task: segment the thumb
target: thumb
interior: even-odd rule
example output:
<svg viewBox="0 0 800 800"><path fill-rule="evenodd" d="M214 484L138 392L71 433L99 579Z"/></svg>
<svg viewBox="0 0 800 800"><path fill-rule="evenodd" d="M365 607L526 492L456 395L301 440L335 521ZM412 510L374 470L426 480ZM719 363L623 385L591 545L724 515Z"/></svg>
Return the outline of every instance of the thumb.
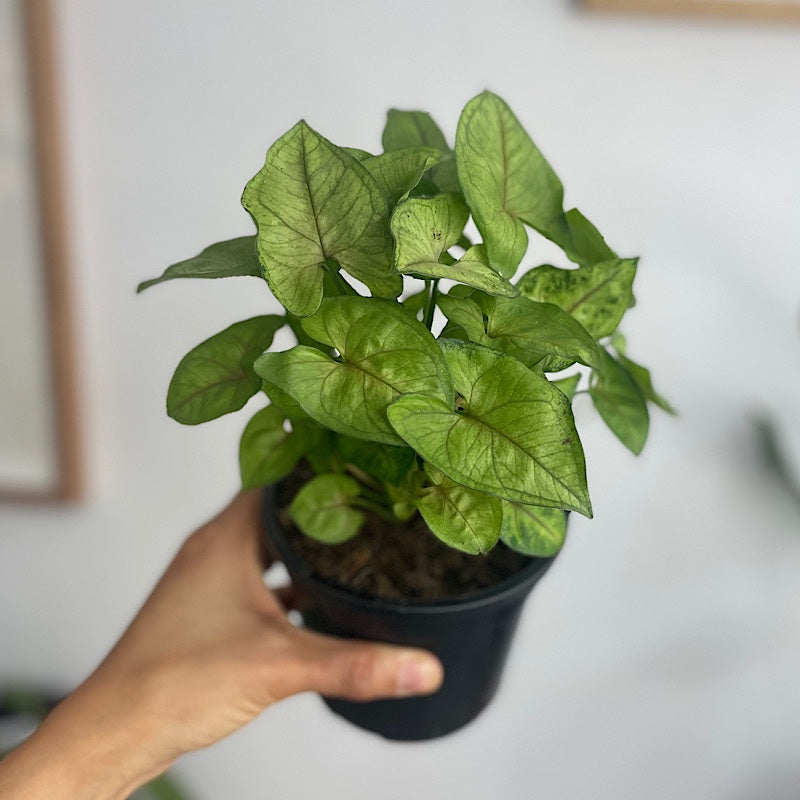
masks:
<svg viewBox="0 0 800 800"><path fill-rule="evenodd" d="M324 695L359 701L433 693L440 687L443 679L443 668L438 658L425 650L331 637L301 629L294 629L296 636L293 646L293 685L287 693L314 691Z"/></svg>

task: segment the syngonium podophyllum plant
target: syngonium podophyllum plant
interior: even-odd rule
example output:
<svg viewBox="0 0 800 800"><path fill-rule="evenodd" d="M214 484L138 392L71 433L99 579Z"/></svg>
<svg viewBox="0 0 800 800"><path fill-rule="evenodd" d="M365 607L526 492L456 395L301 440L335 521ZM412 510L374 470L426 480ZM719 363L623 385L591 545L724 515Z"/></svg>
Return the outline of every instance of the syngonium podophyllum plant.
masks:
<svg viewBox="0 0 800 800"><path fill-rule="evenodd" d="M217 243L138 288L178 277L254 276L264 280L285 311L240 321L196 346L179 364L168 389L167 412L180 423L197 424L240 409L259 391L270 401L246 424L240 443L241 481L246 488L271 484L288 475L304 457L315 474L295 495L289 513L303 533L334 544L356 536L368 510L393 521L406 521L419 512L432 532L448 545L470 553L486 553L498 541L529 555L553 555L565 538L565 509L592 516L584 458L570 403L577 390L588 392L600 415L628 449L640 453L648 432L648 402L671 409L652 387L648 371L627 357L616 327L633 302L632 287L638 259L619 257L578 209L563 211L563 185L504 101L486 91L467 103L458 124L454 151L427 112L389 110L380 155L336 146L301 120L269 148L263 168L248 182L241 200L257 226L257 235ZM537 265L512 282L527 251L529 228L559 246L574 266ZM288 350L267 352L279 328L288 325L298 342ZM473 243L464 232L471 217L482 241Z"/></svg>

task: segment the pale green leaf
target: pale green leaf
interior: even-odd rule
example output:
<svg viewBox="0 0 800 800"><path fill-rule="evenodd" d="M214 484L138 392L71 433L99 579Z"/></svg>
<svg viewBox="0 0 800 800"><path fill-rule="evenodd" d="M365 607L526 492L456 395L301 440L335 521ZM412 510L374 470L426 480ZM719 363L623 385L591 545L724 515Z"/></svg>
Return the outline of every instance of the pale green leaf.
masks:
<svg viewBox="0 0 800 800"><path fill-rule="evenodd" d="M402 289L402 278L391 268L392 247L387 225L389 211L386 199L374 178L357 160L315 132L304 122L300 122L276 142L268 151L265 165L247 184L241 201L258 226L257 244L266 279L278 300L292 313L302 317L314 313L323 297L323 273L327 263L333 262L367 285L374 295L395 298Z"/></svg>
<svg viewBox="0 0 800 800"><path fill-rule="evenodd" d="M429 279L443 278L455 281L499 295L512 296L517 294L516 288L490 267L484 245L471 246L457 262L449 256L447 251L462 239L462 232L470 211L459 194L441 194L431 198L411 198L398 205L391 219L391 230L396 242L395 253L395 267L399 272Z"/></svg>
<svg viewBox="0 0 800 800"><path fill-rule="evenodd" d="M351 477L340 474L322 474L315 477L301 488L290 505L289 512L293 520L304 534L324 543L337 544L346 541L357 534L365 518L363 512L351 507L352 502L357 498L361 490L359 483Z"/></svg>
<svg viewBox="0 0 800 800"><path fill-rule="evenodd" d="M242 276L250 276L263 277L262 270L257 254L255 236L247 236L224 241L209 246L196 256L174 264L168 267L161 276L140 283L137 288L137 293L149 287L168 280L179 278L216 278Z"/></svg>
<svg viewBox="0 0 800 800"><path fill-rule="evenodd" d="M433 148L409 147L366 158L362 162L366 169L371 174L386 197L390 208L394 207L401 198L417 186L423 174L440 160L441 154Z"/></svg>
<svg viewBox="0 0 800 800"><path fill-rule="evenodd" d="M431 198L409 198L398 205L393 214L390 225L396 243L395 254L395 266L400 272L412 273L416 271L413 267L432 263L440 267L439 258L458 242L469 215L469 210L461 197L456 194L440 194Z"/></svg>
<svg viewBox="0 0 800 800"><path fill-rule="evenodd" d="M293 430L287 431L284 427L284 415L276 405L270 405L255 414L245 428L240 441L239 462L242 485L244 489L270 485L278 481L290 473L307 450L314 445L318 437L318 430L309 426L296 425Z"/></svg>
<svg viewBox="0 0 800 800"><path fill-rule="evenodd" d="M463 326L472 341L513 356L530 367L538 364L547 371L557 371L577 361L590 366L600 366L597 344L591 336L573 317L550 303L538 303L523 297L510 298L490 297L476 293L470 298L454 298L448 295L439 298L439 306L451 322Z"/></svg>
<svg viewBox="0 0 800 800"><path fill-rule="evenodd" d="M532 557L549 557L555 555L561 548L566 536L566 514L563 510L503 501L502 506L502 524L500 538L512 550Z"/></svg>
<svg viewBox="0 0 800 800"><path fill-rule="evenodd" d="M501 501L497 498L469 488L455 482L433 467L425 465L431 483L416 501L421 515L432 532L442 541L449 546L471 554L483 554L491 550L499 538L502 519Z"/></svg>
<svg viewBox="0 0 800 800"><path fill-rule="evenodd" d="M335 348L340 353L340 361L315 349L299 346L288 351L264 354L255 365L258 374L290 395L317 422L342 434L393 445L404 445L386 418L386 406L402 394L419 392L452 403L452 386L443 356L430 332L399 304L370 298L349 297L324 300L317 313L303 320L305 331L316 340Z"/></svg>
<svg viewBox="0 0 800 800"><path fill-rule="evenodd" d="M558 178L505 102L491 92L484 92L469 102L462 113L457 130L455 152L459 179L465 196L486 245L491 266L507 278L513 276L527 248L527 235L523 222L541 231L567 228L563 212L563 188Z"/></svg>
<svg viewBox="0 0 800 800"><path fill-rule="evenodd" d="M628 307L632 296L632 284L636 273L637 259L617 259L575 269L561 269L548 264L532 269L521 278L517 285L522 295L534 301L552 303L574 316L595 339L607 336L614 332Z"/></svg>
<svg viewBox="0 0 800 800"><path fill-rule="evenodd" d="M287 321L282 316L264 315L236 323L193 348L180 362L170 382L167 397L167 411L169 416L184 424L198 424L240 409L261 387L261 380L253 370L253 362L271 345L275 332Z"/></svg>
<svg viewBox="0 0 800 800"><path fill-rule="evenodd" d="M485 244L478 244L470 247L452 266L444 268L440 276L483 291L492 295L506 297L514 297L519 293L518 289L505 278L490 267Z"/></svg>
<svg viewBox="0 0 800 800"><path fill-rule="evenodd" d="M431 147L441 152L441 160L431 171L431 179L441 192L460 192L456 169L455 157L448 144L444 135L428 113L421 111L405 111L391 108L388 113L382 139L383 149L388 152L408 147Z"/></svg>
<svg viewBox="0 0 800 800"><path fill-rule="evenodd" d="M528 369L515 359L475 344L440 340L453 380L457 396L455 404L418 394L401 397L388 407L389 419L398 433L422 458L460 484L509 500L575 510L590 517L591 509L586 482L584 456L567 398L545 378Z"/></svg>
<svg viewBox="0 0 800 800"><path fill-rule="evenodd" d="M611 430L627 448L637 455L642 451L648 434L649 424L649 416L645 399L631 374L613 357L603 351L603 371L590 386L589 391L596 409Z"/></svg>

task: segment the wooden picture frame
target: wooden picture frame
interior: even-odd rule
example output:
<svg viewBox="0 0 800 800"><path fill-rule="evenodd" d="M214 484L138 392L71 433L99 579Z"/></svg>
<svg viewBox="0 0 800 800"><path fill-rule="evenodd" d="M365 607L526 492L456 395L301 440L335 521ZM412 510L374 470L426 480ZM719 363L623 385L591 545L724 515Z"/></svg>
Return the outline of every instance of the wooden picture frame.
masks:
<svg viewBox="0 0 800 800"><path fill-rule="evenodd" d="M0 273L7 288L0 290L0 324L6 349L0 393L0 500L61 501L78 498L83 486L79 442L78 406L76 396L77 369L74 357L62 167L59 110L52 16L49 0L0 0L3 56L2 73L3 148L0 152L0 208L11 214L0 235Z"/></svg>
<svg viewBox="0 0 800 800"><path fill-rule="evenodd" d="M629 12L641 12L657 14L704 16L709 17L723 17L776 22L800 23L800 0L583 0L584 7L594 10Z"/></svg>

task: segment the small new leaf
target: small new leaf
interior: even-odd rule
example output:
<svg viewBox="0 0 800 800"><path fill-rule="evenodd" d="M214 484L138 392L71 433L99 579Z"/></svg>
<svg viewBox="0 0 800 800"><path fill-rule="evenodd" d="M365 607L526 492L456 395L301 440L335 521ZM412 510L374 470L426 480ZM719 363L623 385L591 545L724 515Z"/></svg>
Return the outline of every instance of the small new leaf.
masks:
<svg viewBox="0 0 800 800"><path fill-rule="evenodd" d="M161 276L140 283L137 288L138 293L154 285L176 278L201 278L208 279L241 276L263 277L261 266L257 254L255 236L240 237L210 245L198 255L167 267Z"/></svg>
<svg viewBox="0 0 800 800"><path fill-rule="evenodd" d="M562 547L566 534L566 514L562 510L503 501L502 506L502 524L500 538L512 550L529 556L540 557L554 556Z"/></svg>
<svg viewBox="0 0 800 800"><path fill-rule="evenodd" d="M394 208L400 199L417 186L423 174L440 160L441 154L436 149L419 147L408 147L363 159L362 164L373 177L387 199L390 208Z"/></svg>
<svg viewBox="0 0 800 800"><path fill-rule="evenodd" d="M396 242L395 255L395 267L399 272L425 278L448 279L481 289L495 295L512 296L517 295L517 290L509 281L490 268L484 245L471 246L457 262L448 257L447 251L461 240L463 230L469 215L469 210L459 194L440 194L430 198L411 198L398 205L391 219L391 230Z"/></svg>
<svg viewBox="0 0 800 800"><path fill-rule="evenodd" d="M327 544L336 544L346 541L356 535L364 521L364 513L351 507L351 503L357 498L360 492L360 485L356 480L346 475L328 473L318 475L301 488L290 505L289 512L292 519L303 532L310 537Z"/></svg>
<svg viewBox="0 0 800 800"><path fill-rule="evenodd" d="M419 111L406 111L391 109L388 113L382 139L383 149L388 152L408 147L428 147L436 149L441 155L441 161L430 171L431 179L440 192L456 192L460 191L456 170L455 157L446 140L445 136L427 112Z"/></svg>
<svg viewBox="0 0 800 800"><path fill-rule="evenodd" d="M285 322L285 316L265 315L239 322L204 341L189 352L178 365L170 383L167 395L167 411L169 416L184 424L199 424L240 409L261 387L261 380L253 370L253 363L271 344L275 333Z"/></svg>
<svg viewBox="0 0 800 800"><path fill-rule="evenodd" d="M496 543L500 535L502 519L501 501L497 498L458 484L430 465L426 465L425 470L430 480L430 484L416 501L421 515L432 532L447 545L470 554L482 554L488 552Z"/></svg>
<svg viewBox="0 0 800 800"><path fill-rule="evenodd" d="M603 370L590 387L589 391L595 407L611 430L627 448L637 455L642 451L647 438L649 426L649 416L645 399L635 381L627 369L610 355L603 351Z"/></svg>

